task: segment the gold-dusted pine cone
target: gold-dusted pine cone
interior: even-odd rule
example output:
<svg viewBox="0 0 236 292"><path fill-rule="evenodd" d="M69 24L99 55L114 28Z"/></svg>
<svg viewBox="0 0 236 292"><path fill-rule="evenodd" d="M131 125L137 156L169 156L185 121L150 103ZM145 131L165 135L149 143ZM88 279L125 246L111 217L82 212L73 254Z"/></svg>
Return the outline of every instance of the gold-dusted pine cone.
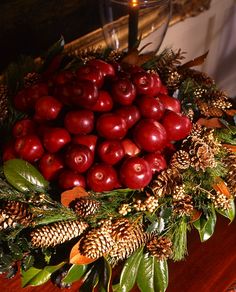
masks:
<svg viewBox="0 0 236 292"><path fill-rule="evenodd" d="M172 192L175 186L181 184L182 182L182 177L178 169L174 168L169 168L165 170L164 170L159 174L157 176L152 182L150 186L152 190L155 197L163 197L163 196L172 194Z"/></svg>
<svg viewBox="0 0 236 292"><path fill-rule="evenodd" d="M228 169L228 173L225 179L226 182L228 187L230 190L232 195L235 196L236 196L236 153L233 153L229 152L229 153L226 158L225 158L223 162Z"/></svg>
<svg viewBox="0 0 236 292"><path fill-rule="evenodd" d="M209 146L214 154L215 155L219 152L222 147L222 146L214 135L214 129L210 129L204 128L204 129L202 137L203 141Z"/></svg>
<svg viewBox="0 0 236 292"><path fill-rule="evenodd" d="M112 225L112 237L115 241L126 240L129 236L130 229L132 229L132 224L128 219L124 218L122 218L115 220Z"/></svg>
<svg viewBox="0 0 236 292"><path fill-rule="evenodd" d="M18 224L20 224L26 226L30 225L33 219L33 215L30 212L27 204L22 202L12 201L4 201L1 207L0 212L0 229L5 229L9 227L13 227L13 228Z"/></svg>
<svg viewBox="0 0 236 292"><path fill-rule="evenodd" d="M198 171L201 170L205 172L206 168L211 168L216 166L216 162L215 159L214 154L210 146L201 139L194 136L195 137L191 137L191 139L183 144L183 148L184 147L189 143L189 149L190 161L191 161L190 165Z"/></svg>
<svg viewBox="0 0 236 292"><path fill-rule="evenodd" d="M171 256L172 252L172 248L171 250L172 244L172 243L170 239L166 237L160 237L154 236L146 245L147 249L152 256L156 257L159 261L168 259Z"/></svg>
<svg viewBox="0 0 236 292"><path fill-rule="evenodd" d="M30 87L35 84L39 82L41 79L41 75L35 72L30 73L32 72L28 73L27 74L24 78L24 87L26 88Z"/></svg>
<svg viewBox="0 0 236 292"><path fill-rule="evenodd" d="M224 113L222 109L218 108L213 106L211 102L205 100L200 98L196 98L198 99L195 99L196 104L198 107L198 108L202 115L206 116L207 117L219 117L223 116Z"/></svg>
<svg viewBox="0 0 236 292"><path fill-rule="evenodd" d="M208 75L204 72L203 72L189 68L183 67L184 68L180 68L180 72L183 76L186 80L186 78L190 78L194 80L196 82L200 84L204 84L205 86L209 86L209 87L214 85L215 83L214 79L213 79Z"/></svg>
<svg viewBox="0 0 236 292"><path fill-rule="evenodd" d="M101 227L95 228L89 231L82 237L80 245L80 250L81 254L87 257L94 259L96 259L108 253L111 249L115 243L115 242L112 236L112 229L111 224L107 224L105 223L100 226Z"/></svg>
<svg viewBox="0 0 236 292"><path fill-rule="evenodd" d="M1 112L0 117L0 124L4 123L3 122L6 118L8 114L8 92L7 88L4 84L0 84L0 114Z"/></svg>
<svg viewBox="0 0 236 292"><path fill-rule="evenodd" d="M153 234L144 232L143 228L141 224L136 224L138 225L132 225L134 226L130 229L129 236L125 239L120 240L115 243L109 253L109 255L108 259L111 264L114 265L123 260L127 258L140 247L148 241L153 236L151 235Z"/></svg>
<svg viewBox="0 0 236 292"><path fill-rule="evenodd" d="M183 216L190 216L192 214L193 208L193 204L192 197L189 195L185 195L184 198L183 198L179 200L173 200L173 210L176 215Z"/></svg>
<svg viewBox="0 0 236 292"><path fill-rule="evenodd" d="M205 127L202 126L198 124L194 123L193 122L192 129L190 135L191 137L195 136L196 137L201 138L205 130Z"/></svg>
<svg viewBox="0 0 236 292"><path fill-rule="evenodd" d="M70 240L80 235L87 229L88 225L87 223L81 220L75 220L71 221L63 221L50 224L46 225L42 227L36 228L32 231L30 235L31 237L31 242L34 247L52 247Z"/></svg>
<svg viewBox="0 0 236 292"><path fill-rule="evenodd" d="M96 213L99 209L101 205L99 201L89 198L80 198L78 199L77 199L69 205L73 208L72 209L76 212L76 214L83 218Z"/></svg>
<svg viewBox="0 0 236 292"><path fill-rule="evenodd" d="M171 159L170 164L172 168L183 169L188 169L190 165L190 158L189 153L183 150L177 150L179 151L175 152Z"/></svg>

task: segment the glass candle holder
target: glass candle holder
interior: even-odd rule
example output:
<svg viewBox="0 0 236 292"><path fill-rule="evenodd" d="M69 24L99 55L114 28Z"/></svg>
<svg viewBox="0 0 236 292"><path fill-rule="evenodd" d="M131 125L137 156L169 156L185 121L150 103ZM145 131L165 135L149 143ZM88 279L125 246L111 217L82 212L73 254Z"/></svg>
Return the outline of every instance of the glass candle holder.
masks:
<svg viewBox="0 0 236 292"><path fill-rule="evenodd" d="M103 31L104 36L107 46L116 50L122 50L131 49L135 47L141 48L145 47L145 52L157 52L165 36L171 16L171 0L100 0L100 12Z"/></svg>

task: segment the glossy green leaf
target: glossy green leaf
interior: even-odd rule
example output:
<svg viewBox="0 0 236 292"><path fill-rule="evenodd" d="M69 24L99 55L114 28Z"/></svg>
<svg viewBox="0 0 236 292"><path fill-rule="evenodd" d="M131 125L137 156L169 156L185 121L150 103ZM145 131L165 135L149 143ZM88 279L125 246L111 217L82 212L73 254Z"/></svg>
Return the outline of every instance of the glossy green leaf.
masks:
<svg viewBox="0 0 236 292"><path fill-rule="evenodd" d="M63 283L70 284L81 279L81 278L85 272L87 268L87 266L85 265L79 265L73 264L69 270L67 274L63 280Z"/></svg>
<svg viewBox="0 0 236 292"><path fill-rule="evenodd" d="M109 263L105 258L101 258L101 261L99 262L98 263L99 279L98 288L100 292L104 292L107 291L109 292L110 285L112 272L112 269Z"/></svg>
<svg viewBox="0 0 236 292"><path fill-rule="evenodd" d="M141 291L142 292L162 292L166 291L168 284L168 267L167 262L166 260L160 261L153 257L148 255L149 254L144 254L141 261L138 272L137 281L138 286Z"/></svg>
<svg viewBox="0 0 236 292"><path fill-rule="evenodd" d="M22 287L31 286L38 286L43 284L47 282L50 278L52 273L53 273L65 265L65 262L63 262L55 266L47 266L42 269L40 269L33 267L29 268L27 271L23 271L21 272L22 278Z"/></svg>
<svg viewBox="0 0 236 292"><path fill-rule="evenodd" d="M200 237L201 241L203 242L207 240L213 235L216 223L216 214L214 209L213 206L211 212L208 217L208 218L201 216L198 220L193 223L194 227L198 230Z"/></svg>
<svg viewBox="0 0 236 292"><path fill-rule="evenodd" d="M231 223L234 220L235 216L235 204L233 199L232 199L230 204L230 208L226 210L221 210L217 209L217 212L230 220Z"/></svg>
<svg viewBox="0 0 236 292"><path fill-rule="evenodd" d="M139 268L140 263L142 258L143 252L143 247L141 247L130 256L127 260L122 270L120 278L120 283L112 287L115 292L126 292L130 291L133 287L136 281L137 276Z"/></svg>
<svg viewBox="0 0 236 292"><path fill-rule="evenodd" d="M98 268L97 267L95 263L91 268L85 275L83 281L84 281L79 291L82 292L91 292L95 290L93 289L97 286L99 278Z"/></svg>
<svg viewBox="0 0 236 292"><path fill-rule="evenodd" d="M23 160L19 159L13 159L5 162L3 166L4 174L8 182L18 190L22 192L39 191L44 191L48 188L48 183L41 174L34 166L27 162Z"/></svg>

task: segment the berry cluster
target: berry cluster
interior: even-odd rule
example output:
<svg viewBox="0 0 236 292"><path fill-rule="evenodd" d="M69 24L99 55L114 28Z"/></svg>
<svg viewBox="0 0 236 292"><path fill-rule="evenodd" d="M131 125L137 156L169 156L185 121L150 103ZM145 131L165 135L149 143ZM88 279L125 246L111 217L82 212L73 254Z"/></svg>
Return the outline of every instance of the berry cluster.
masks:
<svg viewBox="0 0 236 292"><path fill-rule="evenodd" d="M148 72L138 66L122 66L122 64L111 64L99 59L94 59L74 70L61 71L46 79L19 91L13 100L15 108L28 114L28 118L17 121L12 128L13 139L5 148L3 152L3 160L19 157L36 165L46 179L50 181L56 181L61 189L68 189L78 185L97 192L109 191L121 187L136 189L142 188L149 184L154 173L166 168L165 153L173 149L173 142L184 138L190 133L192 126L191 121L181 113L180 101L168 95L167 89L162 83L157 72Z"/></svg>

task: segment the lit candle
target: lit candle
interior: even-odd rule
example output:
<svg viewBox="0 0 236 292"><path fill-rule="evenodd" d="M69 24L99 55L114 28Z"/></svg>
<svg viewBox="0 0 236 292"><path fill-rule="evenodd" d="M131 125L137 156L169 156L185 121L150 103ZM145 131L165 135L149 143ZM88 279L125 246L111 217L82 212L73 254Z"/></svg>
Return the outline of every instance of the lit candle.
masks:
<svg viewBox="0 0 236 292"><path fill-rule="evenodd" d="M138 40L138 22L139 10L139 6L138 4L139 0L131 0L129 4L129 18L128 37L128 48L131 49L135 46Z"/></svg>

